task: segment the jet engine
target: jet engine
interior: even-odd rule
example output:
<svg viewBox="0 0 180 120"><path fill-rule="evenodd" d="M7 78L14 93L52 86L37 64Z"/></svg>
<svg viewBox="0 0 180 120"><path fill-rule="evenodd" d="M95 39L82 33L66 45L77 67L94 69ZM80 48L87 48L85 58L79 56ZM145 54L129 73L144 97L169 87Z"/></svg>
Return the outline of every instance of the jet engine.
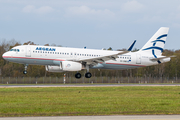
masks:
<svg viewBox="0 0 180 120"><path fill-rule="evenodd" d="M46 71L51 72L63 72L62 68L61 70L59 66L53 66L47 65L49 66L45 66Z"/></svg>
<svg viewBox="0 0 180 120"><path fill-rule="evenodd" d="M71 71L80 71L82 68L82 64L77 62L67 61L62 61L61 63L60 61L60 66L49 66L51 65L46 66L46 71L51 72L56 72Z"/></svg>

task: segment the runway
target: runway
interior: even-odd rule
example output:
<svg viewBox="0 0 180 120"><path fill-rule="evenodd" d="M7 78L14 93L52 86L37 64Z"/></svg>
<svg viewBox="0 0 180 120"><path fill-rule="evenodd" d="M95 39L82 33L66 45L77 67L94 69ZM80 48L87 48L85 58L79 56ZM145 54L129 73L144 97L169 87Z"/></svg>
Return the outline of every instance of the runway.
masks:
<svg viewBox="0 0 180 120"><path fill-rule="evenodd" d="M43 84L40 85L36 84L32 85L34 84L26 85L20 85L22 84L18 85L18 84L13 85L9 85L5 84L7 85L0 85L0 88L6 88L13 87L11 88L16 87L113 87L128 86L180 86L180 84L59 84L53 85L55 84L51 85L53 84L49 84L43 85L45 84L41 85Z"/></svg>
<svg viewBox="0 0 180 120"><path fill-rule="evenodd" d="M0 120L180 120L180 115L120 115L116 116L69 116L53 117L14 117L0 118Z"/></svg>

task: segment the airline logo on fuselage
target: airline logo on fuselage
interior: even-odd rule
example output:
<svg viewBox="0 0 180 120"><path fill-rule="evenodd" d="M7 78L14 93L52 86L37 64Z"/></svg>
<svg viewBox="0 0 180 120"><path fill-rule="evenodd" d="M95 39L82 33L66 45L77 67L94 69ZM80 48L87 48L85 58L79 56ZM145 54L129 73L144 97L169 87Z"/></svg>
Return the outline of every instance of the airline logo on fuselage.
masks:
<svg viewBox="0 0 180 120"><path fill-rule="evenodd" d="M37 47L36 50L37 50L50 51L56 51L56 49L54 48L49 48L41 47Z"/></svg>

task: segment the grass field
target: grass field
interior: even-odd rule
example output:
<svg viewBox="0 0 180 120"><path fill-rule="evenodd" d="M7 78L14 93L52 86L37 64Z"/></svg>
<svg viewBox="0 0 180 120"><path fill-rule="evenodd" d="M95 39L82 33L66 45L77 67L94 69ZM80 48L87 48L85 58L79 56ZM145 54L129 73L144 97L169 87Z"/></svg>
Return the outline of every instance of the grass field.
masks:
<svg viewBox="0 0 180 120"><path fill-rule="evenodd" d="M149 86L138 86L132 87L128 86L126 87L63 87L41 88L0 88L0 117L13 116L54 116L77 115L125 115L132 114L130 115L139 114L180 114L180 87L176 86L151 87Z"/></svg>

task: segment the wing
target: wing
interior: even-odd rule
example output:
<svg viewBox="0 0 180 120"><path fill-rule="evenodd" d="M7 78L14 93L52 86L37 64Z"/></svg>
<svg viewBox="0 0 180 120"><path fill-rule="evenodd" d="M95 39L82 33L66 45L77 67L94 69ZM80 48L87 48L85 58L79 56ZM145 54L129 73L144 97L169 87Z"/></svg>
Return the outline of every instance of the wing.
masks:
<svg viewBox="0 0 180 120"><path fill-rule="evenodd" d="M128 51L120 51L114 54L113 54L102 56L90 58L85 58L79 59L74 61L79 62L84 62L89 65L95 65L99 63L102 63L109 60L114 60L115 62L117 57L118 59L118 55L126 54L127 53L131 51L136 41L136 39L130 46L127 50Z"/></svg>
<svg viewBox="0 0 180 120"><path fill-rule="evenodd" d="M118 55L121 55L130 52L128 51L122 51L116 54L113 54L104 56L89 58L84 58L76 60L74 61L79 62L86 62L86 64L90 65L92 65L90 64L95 65L99 63L102 63L109 60L114 60L115 62L117 57L118 59Z"/></svg>

